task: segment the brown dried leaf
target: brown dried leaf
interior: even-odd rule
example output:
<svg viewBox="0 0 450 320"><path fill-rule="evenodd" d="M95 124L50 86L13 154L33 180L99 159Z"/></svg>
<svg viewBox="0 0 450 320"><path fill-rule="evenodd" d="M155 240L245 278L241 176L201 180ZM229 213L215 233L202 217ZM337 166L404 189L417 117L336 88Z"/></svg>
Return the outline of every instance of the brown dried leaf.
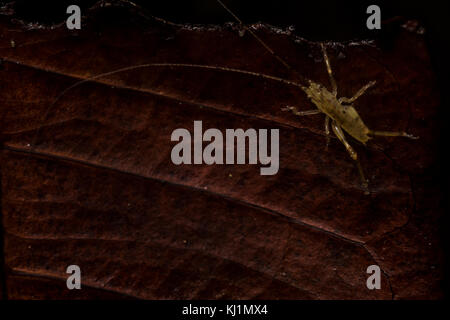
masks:
<svg viewBox="0 0 450 320"><path fill-rule="evenodd" d="M28 29L10 21L8 17L1 17L0 51L3 61L0 80L3 141L2 169L2 202L8 294L10 298L57 298L130 297L153 299L249 299L351 299L432 298L440 297L441 256L436 220L441 214L438 187L426 174L435 161L435 123L439 102L428 55L422 36L401 30L391 51L364 43L337 44L328 50L341 96L351 96L363 85L374 79L378 84L357 102L358 111L369 127L379 130L405 130L419 136L421 140L379 139L366 149L353 141L370 180L371 196L362 192L355 167L336 138L326 152L322 115L299 118L280 110L290 104L307 111L313 107L299 89L245 75L216 71L174 68L141 68L107 76L76 86L51 105L65 89L80 80L127 66L158 62L190 63L225 66L293 78L248 35L241 37L230 27L181 27L142 21L131 13L119 22L104 9L93 12L81 31L72 33L63 25L53 29ZM173 165L170 159L172 130L182 127L192 129L194 120L203 120L203 128L280 128L280 170L276 176L261 176L255 165ZM303 75L328 86L328 80L318 45L262 26L256 31ZM65 267L75 263L82 268L84 285L93 289L66 296L61 287L65 285ZM375 263L383 269L382 290L366 289L366 268Z"/></svg>

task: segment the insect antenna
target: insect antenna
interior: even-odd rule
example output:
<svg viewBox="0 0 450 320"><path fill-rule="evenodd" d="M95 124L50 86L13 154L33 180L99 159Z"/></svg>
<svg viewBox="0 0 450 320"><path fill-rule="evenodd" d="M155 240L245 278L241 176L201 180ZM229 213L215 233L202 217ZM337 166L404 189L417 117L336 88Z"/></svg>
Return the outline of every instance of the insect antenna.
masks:
<svg viewBox="0 0 450 320"><path fill-rule="evenodd" d="M285 60L275 53L275 51L264 41L252 30L244 24L242 20L232 11L220 0L216 0L236 21L258 41L265 49L290 71L296 75L303 83L308 83L308 80L300 74L288 64Z"/></svg>
<svg viewBox="0 0 450 320"><path fill-rule="evenodd" d="M258 77L263 79L275 81L289 85L298 87L304 90L306 89L302 84L283 78L265 74L256 72L233 68L209 65L175 63L174 63L150 63L125 67L107 72L94 75L78 81L68 87L61 92L47 109L40 123L45 124L51 112L54 108L59 100L69 91L85 83L97 80L105 77L123 72L144 68L157 67L170 67L191 68L195 68L228 72L230 72ZM33 151L36 145L42 126L39 126L36 131L30 144L31 150Z"/></svg>
<svg viewBox="0 0 450 320"><path fill-rule="evenodd" d="M138 14L142 17L148 20L154 20L164 24L170 25L176 27L180 27L183 25L176 23L172 22L159 17L153 15L149 13L149 11L143 7L129 0L118 0L119 3L122 3L138 9Z"/></svg>

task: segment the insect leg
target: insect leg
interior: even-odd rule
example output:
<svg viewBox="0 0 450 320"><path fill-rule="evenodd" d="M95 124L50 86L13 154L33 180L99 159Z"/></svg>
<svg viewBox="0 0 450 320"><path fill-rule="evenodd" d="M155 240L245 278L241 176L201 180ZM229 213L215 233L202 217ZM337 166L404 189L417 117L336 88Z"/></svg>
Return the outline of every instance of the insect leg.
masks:
<svg viewBox="0 0 450 320"><path fill-rule="evenodd" d="M419 139L419 137L414 136L405 132L400 132L382 131L378 131L370 130L369 133L369 135L380 136L391 136L389 137L399 136L408 138L413 139Z"/></svg>
<svg viewBox="0 0 450 320"><path fill-rule="evenodd" d="M326 151L328 151L328 149L330 138L329 136L330 132L329 128L330 118L327 114L325 117L325 126L326 142Z"/></svg>
<svg viewBox="0 0 450 320"><path fill-rule="evenodd" d="M348 152L350 156L355 163L358 169L360 175L362 186L366 191L365 193L368 194L368 183L366 179L359 160L357 154L347 141L346 141L344 133L341 128L337 125L335 121L332 121L332 129L335 134L338 138L344 145Z"/></svg>
<svg viewBox="0 0 450 320"><path fill-rule="evenodd" d="M348 104L352 103L365 93L365 91L374 85L375 85L376 81L370 81L370 82L361 88L352 98L342 97L338 99L339 103L348 103Z"/></svg>
<svg viewBox="0 0 450 320"><path fill-rule="evenodd" d="M325 46L321 43L322 52L323 54L324 60L326 64L327 71L330 79L330 81L332 88L332 92L336 97L337 93L337 87L336 82L334 78L329 59L326 52Z"/></svg>
<svg viewBox="0 0 450 320"><path fill-rule="evenodd" d="M321 113L318 109L314 110L302 111L297 111L299 110L295 107L291 106L287 106L283 108L280 110L285 111L292 111L293 114L300 116L314 115L315 114Z"/></svg>

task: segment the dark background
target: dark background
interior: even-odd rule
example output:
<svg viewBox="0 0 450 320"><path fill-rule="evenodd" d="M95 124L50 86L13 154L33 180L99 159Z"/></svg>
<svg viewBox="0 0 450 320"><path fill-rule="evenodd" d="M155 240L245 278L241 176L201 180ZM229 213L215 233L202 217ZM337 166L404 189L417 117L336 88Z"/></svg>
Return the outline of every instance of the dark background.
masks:
<svg viewBox="0 0 450 320"><path fill-rule="evenodd" d="M436 179L441 185L445 194L448 194L448 169L449 157L445 150L448 144L447 137L446 124L449 114L449 100L447 90L449 64L448 60L450 35L447 27L450 5L448 1L350 1L326 0L293 1L283 0L264 1L248 0L223 0L245 23L265 22L280 27L294 26L296 35L312 40L331 40L342 41L356 39L378 39L381 46L389 46L392 38L394 39L398 24L402 24L411 19L417 19L426 29L425 35L436 74L439 80L442 96L441 113L441 124L440 159L433 171ZM174 0L154 1L134 0L133 2L144 8L144 12L176 23L219 24L235 20L214 0L192 0L178 1ZM7 5L14 9L16 18L29 22L35 22L48 25L63 22L67 18L66 9L69 4L79 4L82 12L100 1L93 0L71 0L53 1L45 0L33 1L20 0L18 1L0 1L0 5ZM366 25L367 14L365 9L373 3L381 7L382 30L367 30ZM448 218L444 217L442 224L442 236L448 238ZM123 3L124 6L132 6L126 1L106 1L107 2ZM448 208L448 202L442 205ZM448 284L445 295L448 296ZM444 251L448 252L448 244Z"/></svg>
<svg viewBox="0 0 450 320"><path fill-rule="evenodd" d="M382 14L382 20L386 22L399 17L405 17L409 19L419 19L426 25L428 33L433 39L446 39L446 21L450 4L446 1L363 1L313 0L306 1L298 0L224 0L228 7L232 10L246 23L252 23L260 21L279 26L285 27L293 25L299 35L312 40L342 40L358 38L372 38L376 36L386 36L392 29L385 29L380 32L368 30L366 26L366 8L373 3L381 7ZM218 24L232 20L229 14L214 0L166 0L162 1L132 0L152 15L179 23ZM67 17L66 9L69 4L77 4L81 7L82 11L102 1L96 0L63 0L59 1L43 0L38 1L26 0L19 0L15 1L1 0L0 4L12 3L17 16L27 21L48 24L63 22ZM110 0L103 3L122 3L127 6L127 0Z"/></svg>

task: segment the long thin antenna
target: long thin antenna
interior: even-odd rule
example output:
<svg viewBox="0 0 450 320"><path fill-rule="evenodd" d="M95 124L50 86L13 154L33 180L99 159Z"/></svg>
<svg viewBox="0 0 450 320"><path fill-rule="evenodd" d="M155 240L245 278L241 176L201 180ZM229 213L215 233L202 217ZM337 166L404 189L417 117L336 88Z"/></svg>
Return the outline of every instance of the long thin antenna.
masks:
<svg viewBox="0 0 450 320"><path fill-rule="evenodd" d="M129 0L118 0L118 1L131 6L138 9L138 14L148 20L152 19L162 23L176 27L180 27L183 25L176 23L172 22L153 15L148 12L148 10L141 6Z"/></svg>
<svg viewBox="0 0 450 320"><path fill-rule="evenodd" d="M245 25L241 19L235 14L220 0L215 0L238 22L238 23L256 39L266 50L270 53L282 64L289 70L294 73L303 81L307 82L307 79L305 78L301 75L288 64L287 62L274 52L274 50L261 39L258 35Z"/></svg>
<svg viewBox="0 0 450 320"><path fill-rule="evenodd" d="M95 75L78 81L65 89L61 92L47 109L42 119L42 123L45 123L50 113L56 104L67 92L84 83L96 80L101 78L119 73L143 68L156 67L173 67L196 68L214 70L238 73L258 77L269 80L276 81L301 88L303 90L307 90L302 84L282 78L261 73L238 69L218 66L194 64L168 63L150 63L148 64L144 64L126 67ZM34 150L42 125L37 130L30 145L32 150Z"/></svg>

